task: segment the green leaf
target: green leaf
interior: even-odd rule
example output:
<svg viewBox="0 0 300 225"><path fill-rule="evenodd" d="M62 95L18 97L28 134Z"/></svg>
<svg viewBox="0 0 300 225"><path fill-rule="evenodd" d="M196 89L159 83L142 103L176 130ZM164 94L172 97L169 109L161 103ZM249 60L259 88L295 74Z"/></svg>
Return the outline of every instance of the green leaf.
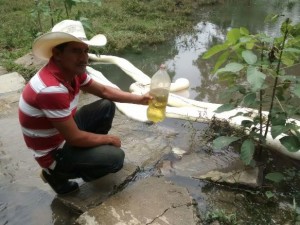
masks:
<svg viewBox="0 0 300 225"><path fill-rule="evenodd" d="M243 100L243 104L246 106L250 106L255 104L256 102L256 94L254 93L250 93L246 95Z"/></svg>
<svg viewBox="0 0 300 225"><path fill-rule="evenodd" d="M274 111L271 115L271 120L272 126L283 125L283 127L286 123L287 118L287 114L286 112L282 112L282 111L277 112L273 110Z"/></svg>
<svg viewBox="0 0 300 225"><path fill-rule="evenodd" d="M238 72L244 68L245 67L241 64L237 63L230 63L225 66L225 67L218 70L217 71L216 73L228 72L232 72L234 73Z"/></svg>
<svg viewBox="0 0 300 225"><path fill-rule="evenodd" d="M213 72L215 73L219 68L222 64L226 62L230 54L230 53L231 52L227 51L225 52L220 56L215 64Z"/></svg>
<svg viewBox="0 0 300 225"><path fill-rule="evenodd" d="M241 43L246 43L252 41L252 38L248 36L244 37L241 37L240 40Z"/></svg>
<svg viewBox="0 0 300 225"><path fill-rule="evenodd" d="M264 81L266 77L266 75L259 71L258 71L256 67L250 66L249 65L247 72L247 80L250 84L252 89L254 92L260 90L262 88Z"/></svg>
<svg viewBox="0 0 300 225"><path fill-rule="evenodd" d="M226 112L224 111L229 111L235 108L235 106L229 103L225 103L227 104L224 104L217 108L214 112L219 113Z"/></svg>
<svg viewBox="0 0 300 225"><path fill-rule="evenodd" d="M272 126L271 129L271 135L273 139L274 139L281 134L282 134L288 131L289 129L287 126L283 125L275 125L277 126Z"/></svg>
<svg viewBox="0 0 300 225"><path fill-rule="evenodd" d="M286 48L282 50L285 52L289 52L296 53L300 53L300 49L294 48Z"/></svg>
<svg viewBox="0 0 300 225"><path fill-rule="evenodd" d="M229 43L233 45L234 44L239 40L240 36L240 29L236 28L235 28L231 29L231 30L227 32L227 36L226 39Z"/></svg>
<svg viewBox="0 0 300 225"><path fill-rule="evenodd" d="M275 194L274 193L270 191L266 191L265 194L268 199L269 199L275 196Z"/></svg>
<svg viewBox="0 0 300 225"><path fill-rule="evenodd" d="M248 127L249 128L253 125L253 121L249 120L243 120L241 123L242 126L244 127Z"/></svg>
<svg viewBox="0 0 300 225"><path fill-rule="evenodd" d="M274 173L270 173L266 174L265 178L268 180L272 181L276 183L278 183L284 180L284 175L282 173L278 172L272 172Z"/></svg>
<svg viewBox="0 0 300 225"><path fill-rule="evenodd" d="M255 44L255 42L250 42L246 43L246 49L250 50L253 49L253 48Z"/></svg>
<svg viewBox="0 0 300 225"><path fill-rule="evenodd" d="M220 149L224 147L228 146L233 142L238 140L241 139L237 137L221 136L217 138L213 141L213 148L216 149Z"/></svg>
<svg viewBox="0 0 300 225"><path fill-rule="evenodd" d="M282 138L281 137L280 141L283 146L290 152L296 152L300 150L300 143L297 137L293 136L286 136Z"/></svg>
<svg viewBox="0 0 300 225"><path fill-rule="evenodd" d="M64 1L70 10L71 10L72 7L76 5L76 2L73 0L64 0Z"/></svg>
<svg viewBox="0 0 300 225"><path fill-rule="evenodd" d="M82 17L81 16L79 20L81 21L81 22L83 26L86 30L92 31L93 29L92 30L92 25L91 21L88 20L88 18Z"/></svg>
<svg viewBox="0 0 300 225"><path fill-rule="evenodd" d="M249 35L249 32L247 28L241 27L240 28L240 34L245 36Z"/></svg>
<svg viewBox="0 0 300 225"><path fill-rule="evenodd" d="M290 66L294 65L294 60L289 56L285 54L283 54L281 58L282 63L285 65Z"/></svg>
<svg viewBox="0 0 300 225"><path fill-rule="evenodd" d="M299 79L294 75L283 75L279 77L281 81L290 81L295 82Z"/></svg>
<svg viewBox="0 0 300 225"><path fill-rule="evenodd" d="M242 52L242 56L243 58L246 62L247 63L250 65L251 65L257 62L257 57L253 52L249 50L246 50Z"/></svg>
<svg viewBox="0 0 300 225"><path fill-rule="evenodd" d="M245 140L242 144L241 149L241 158L243 162L247 165L249 165L251 162L253 158L253 155L255 151L255 146L252 140L250 139Z"/></svg>
<svg viewBox="0 0 300 225"><path fill-rule="evenodd" d="M218 44L220 45L216 45L211 48L204 53L202 57L203 59L207 59L220 52L227 49L229 47L225 44Z"/></svg>
<svg viewBox="0 0 300 225"><path fill-rule="evenodd" d="M299 99L300 97L300 84L295 84L293 85L291 90L293 94L295 94Z"/></svg>
<svg viewBox="0 0 300 225"><path fill-rule="evenodd" d="M280 17L278 16L280 15L276 14L270 13L272 14L268 14L267 17L266 17L264 22L275 22L275 20L276 20Z"/></svg>

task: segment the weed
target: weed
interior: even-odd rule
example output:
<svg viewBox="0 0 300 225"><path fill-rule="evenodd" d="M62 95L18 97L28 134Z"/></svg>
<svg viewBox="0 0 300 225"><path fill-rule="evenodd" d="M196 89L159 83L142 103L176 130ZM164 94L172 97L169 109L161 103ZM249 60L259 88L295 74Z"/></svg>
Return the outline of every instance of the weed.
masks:
<svg viewBox="0 0 300 225"><path fill-rule="evenodd" d="M236 214L227 214L222 208L221 210L217 209L213 211L207 213L205 217L205 222L210 223L215 222L213 221L217 221L221 224L224 225L237 225L237 223Z"/></svg>

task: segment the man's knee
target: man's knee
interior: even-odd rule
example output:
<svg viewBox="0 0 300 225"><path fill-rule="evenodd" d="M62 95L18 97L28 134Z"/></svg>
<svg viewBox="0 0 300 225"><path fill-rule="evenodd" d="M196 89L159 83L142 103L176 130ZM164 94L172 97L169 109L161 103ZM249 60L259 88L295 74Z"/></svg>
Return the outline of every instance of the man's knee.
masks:
<svg viewBox="0 0 300 225"><path fill-rule="evenodd" d="M117 172L118 171L123 167L125 155L124 151L121 149L117 150L116 149L114 153L115 158L114 156L114 162L112 166L112 168L113 172Z"/></svg>
<svg viewBox="0 0 300 225"><path fill-rule="evenodd" d="M108 115L114 115L116 106L115 103L109 100L105 99L100 99L102 100L98 100L99 104L99 109L100 111L104 110L106 111Z"/></svg>

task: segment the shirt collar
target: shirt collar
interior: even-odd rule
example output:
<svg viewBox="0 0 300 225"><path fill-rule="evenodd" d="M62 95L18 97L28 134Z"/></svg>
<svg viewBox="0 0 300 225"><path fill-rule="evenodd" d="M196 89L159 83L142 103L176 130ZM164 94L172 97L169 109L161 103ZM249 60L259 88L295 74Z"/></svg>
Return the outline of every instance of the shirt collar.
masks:
<svg viewBox="0 0 300 225"><path fill-rule="evenodd" d="M65 82L67 82L64 79L64 77L60 69L56 64L53 58L54 57L51 57L47 65L47 70L52 74L60 81L64 83Z"/></svg>

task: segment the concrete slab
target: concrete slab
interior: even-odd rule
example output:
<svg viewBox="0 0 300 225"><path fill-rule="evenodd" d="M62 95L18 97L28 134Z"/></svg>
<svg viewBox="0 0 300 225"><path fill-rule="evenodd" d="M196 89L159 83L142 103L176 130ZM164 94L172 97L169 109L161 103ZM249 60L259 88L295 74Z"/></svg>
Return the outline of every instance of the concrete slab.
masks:
<svg viewBox="0 0 300 225"><path fill-rule="evenodd" d="M122 114L118 110L117 114L118 114L114 120L112 129L110 133L121 137L122 144L122 148L126 154L126 160L142 168L153 167L161 157L171 151L171 147L167 137L164 133L160 132L156 125L151 125L132 120Z"/></svg>
<svg viewBox="0 0 300 225"><path fill-rule="evenodd" d="M172 163L171 168L168 168L168 163L164 161L161 167L161 171L163 175L168 175L168 173L175 174L181 176L190 177L203 175L213 170L223 171L224 172L231 171L238 168L243 168L244 164L240 159L239 154L232 151L225 151L221 153L214 153L208 154L205 152L192 152L183 156L182 158Z"/></svg>
<svg viewBox="0 0 300 225"><path fill-rule="evenodd" d="M204 175L199 176L195 176L192 178L200 179L204 179L209 180L214 182L231 184L238 185L244 185L255 188L259 187L262 183L262 171L260 167L247 167L243 166L242 168L228 172L225 173L220 171L211 171Z"/></svg>
<svg viewBox="0 0 300 225"><path fill-rule="evenodd" d="M129 182L139 169L135 165L129 164L125 164L122 170L114 174L110 174L102 178L92 182L82 184L79 191L66 196L60 197L56 197L64 204L74 210L82 213L100 204L104 201L110 196L120 189Z"/></svg>
<svg viewBox="0 0 300 225"><path fill-rule="evenodd" d="M238 154L232 151L226 151L222 153L212 153L210 154L193 152L173 162L166 160L161 161L157 166L161 174L165 176L172 176L176 175L180 176L189 177L196 179L207 180L214 182L221 183L225 183L233 185L243 185L251 187L259 187L262 182L262 168L258 167L253 168L251 167L246 167L240 158Z"/></svg>
<svg viewBox="0 0 300 225"><path fill-rule="evenodd" d="M186 188L180 187L172 183L167 181L162 177L150 177L139 181L138 181L110 198L101 205L82 214L76 222L82 225L90 224L99 225L115 224L122 225L128 224L143 225L148 224L171 225L190 225L199 224L195 209L190 196Z"/></svg>
<svg viewBox="0 0 300 225"><path fill-rule="evenodd" d="M39 69L47 63L47 61L46 60L42 60L34 56L31 52L21 57L16 60L15 59L15 63L23 66L27 68L31 68L32 67L38 69Z"/></svg>
<svg viewBox="0 0 300 225"><path fill-rule="evenodd" d="M25 83L25 79L20 74L16 72L12 72L12 73L5 74L0 76L0 96L5 94L17 91L19 91L24 87Z"/></svg>
<svg viewBox="0 0 300 225"><path fill-rule="evenodd" d="M0 117L4 115L10 114L12 110L16 110L12 108L16 108L18 105L18 104L20 97L20 91L13 91L15 92L11 92L0 95ZM17 113L16 114L17 116Z"/></svg>

